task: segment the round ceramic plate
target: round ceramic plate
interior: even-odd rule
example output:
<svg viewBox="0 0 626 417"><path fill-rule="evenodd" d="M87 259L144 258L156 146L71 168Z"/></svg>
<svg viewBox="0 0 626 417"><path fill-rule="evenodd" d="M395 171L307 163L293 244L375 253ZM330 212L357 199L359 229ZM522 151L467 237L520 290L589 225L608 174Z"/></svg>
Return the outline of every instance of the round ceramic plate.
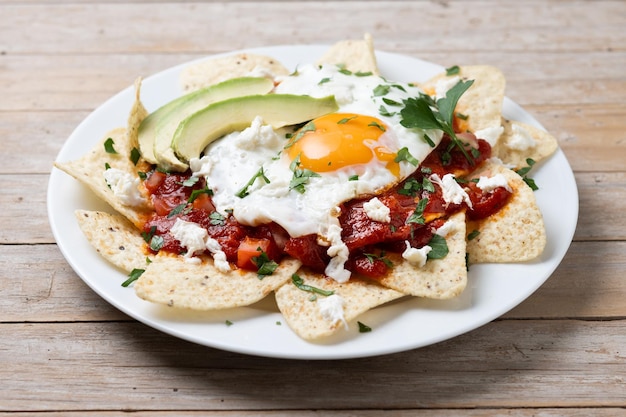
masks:
<svg viewBox="0 0 626 417"><path fill-rule="evenodd" d="M48 211L52 230L61 251L76 273L98 294L121 311L151 327L180 338L219 349L261 356L302 359L333 359L363 357L397 352L425 346L451 338L474 329L502 315L523 301L548 279L563 258L572 240L578 216L578 194L572 170L562 152L558 150L553 156L535 167L531 173L540 188L535 194L545 220L548 244L542 256L535 261L526 263L472 265L469 271L468 286L459 298L447 301L406 298L372 310L358 319L373 329L370 333L359 333L355 322L348 329L321 343L309 343L296 336L284 321L271 297L249 307L210 312L186 312L151 304L136 297L132 288L119 285L127 279L126 275L101 258L82 235L74 216L75 209L110 210L107 206L92 195L88 189L61 171L53 168L48 187ZM64 144L57 160L62 161L77 159L88 151L111 129L125 125L135 94L130 86L100 106L81 123ZM440 66L402 55L378 52L377 57L381 72L388 79L402 81L422 81L442 71ZM181 94L178 79L184 64L145 78L142 89L142 100L150 112ZM273 56L289 68L314 61L326 51L327 46L278 46L246 51ZM509 99L505 99L503 113L505 117L542 127L534 118Z"/></svg>

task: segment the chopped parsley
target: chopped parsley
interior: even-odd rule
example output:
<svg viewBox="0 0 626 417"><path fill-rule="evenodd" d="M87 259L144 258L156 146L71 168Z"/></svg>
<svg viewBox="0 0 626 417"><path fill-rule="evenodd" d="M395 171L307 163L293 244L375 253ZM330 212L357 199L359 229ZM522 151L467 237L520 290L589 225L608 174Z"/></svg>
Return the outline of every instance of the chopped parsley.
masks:
<svg viewBox="0 0 626 417"><path fill-rule="evenodd" d="M449 76L454 75L458 75L460 72L460 67L457 65L453 65L453 66L446 68L446 75Z"/></svg>
<svg viewBox="0 0 626 417"><path fill-rule="evenodd" d="M414 157L411 154L407 147L403 147L398 151L396 156L393 162L397 162L406 161L415 166L419 166L419 161Z"/></svg>
<svg viewBox="0 0 626 417"><path fill-rule="evenodd" d="M425 130L435 129L440 130L449 135L454 146L458 148L472 165L474 164L474 159L466 150L464 145L457 137L453 127L454 110L459 99L473 83L472 79L467 81L461 81L449 90L444 98L436 100L425 94L405 100L405 106L401 111L401 125L408 128L417 128Z"/></svg>
<svg viewBox="0 0 626 417"><path fill-rule="evenodd" d="M534 191L538 190L539 189L534 180L534 179L527 177L528 172L530 171L536 162L531 158L527 158L526 160L527 166L518 170L514 171L519 175L520 175L526 184Z"/></svg>
<svg viewBox="0 0 626 417"><path fill-rule="evenodd" d="M251 258L251 260L257 267L257 273L259 278L262 279L266 276L272 275L278 266L276 262L271 260L268 256L267 253L262 250L260 246L256 250L260 252L260 255Z"/></svg>
<svg viewBox="0 0 626 417"><path fill-rule="evenodd" d="M186 210L188 203L189 202L185 202L180 204L175 207L168 213L167 218L171 218L181 213L186 214Z"/></svg>
<svg viewBox="0 0 626 417"><path fill-rule="evenodd" d="M371 264L378 260L382 261L387 267L388 268L393 268L393 264L385 255L384 251L378 255L370 253L364 253L364 255L368 260Z"/></svg>
<svg viewBox="0 0 626 417"><path fill-rule="evenodd" d="M243 198L249 194L248 192L248 188L253 185L255 181L259 178L261 178L266 184L270 184L270 180L265 176L263 167L261 167L242 189L239 190L235 195L240 198Z"/></svg>
<svg viewBox="0 0 626 417"><path fill-rule="evenodd" d="M308 169L302 169L298 166L300 166L300 153L292 162L290 165L290 169L293 173L293 177L290 182L289 189L294 190L301 194L305 192L305 186L309 181L310 177L321 177L318 173Z"/></svg>
<svg viewBox="0 0 626 417"><path fill-rule="evenodd" d="M409 217L406 222L409 223L413 223L422 225L426 223L423 215L427 204L428 204L429 198L422 198L418 203L413 213Z"/></svg>
<svg viewBox="0 0 626 417"><path fill-rule="evenodd" d="M372 331L372 328L363 323L359 321L358 320L357 325L358 323L359 333L367 333Z"/></svg>
<svg viewBox="0 0 626 417"><path fill-rule="evenodd" d="M224 225L225 223L225 217L217 211L213 211L209 216L211 226L212 225Z"/></svg>
<svg viewBox="0 0 626 417"><path fill-rule="evenodd" d="M129 278L120 285L123 287L127 287L132 283L138 279L145 271L144 269L139 269L135 268L129 273L128 277Z"/></svg>
<svg viewBox="0 0 626 417"><path fill-rule="evenodd" d="M476 229L475 229L467 235L467 239L470 241L474 239L480 235L480 231Z"/></svg>
<svg viewBox="0 0 626 417"><path fill-rule="evenodd" d="M428 259L442 259L448 254L449 250L445 238L439 235L435 234L431 239L428 244L432 249L427 256Z"/></svg>
<svg viewBox="0 0 626 417"><path fill-rule="evenodd" d="M292 276L292 282L295 286L301 290L327 296L333 295L334 291L330 290L326 290L315 287L305 284L303 279L298 275L294 273Z"/></svg>
<svg viewBox="0 0 626 417"><path fill-rule="evenodd" d="M351 120L352 120L358 117L359 116L354 116L350 117L344 118L338 121L337 124L345 124Z"/></svg>
<svg viewBox="0 0 626 417"><path fill-rule="evenodd" d="M188 200L188 203L193 203L200 195L205 194L211 196L213 195L213 191L206 186L202 189L197 189L192 191Z"/></svg>
<svg viewBox="0 0 626 417"><path fill-rule="evenodd" d="M132 161L134 165L138 165L137 164L141 156L139 151L137 148L133 147L132 151L131 149L130 157L131 163Z"/></svg>
<svg viewBox="0 0 626 417"><path fill-rule="evenodd" d="M104 143L104 148L106 152L106 153L113 154L117 154L117 152L114 147L114 140L110 137L106 139Z"/></svg>
<svg viewBox="0 0 626 417"><path fill-rule="evenodd" d="M389 85L381 84L377 86L376 86L373 91L374 96L383 96L388 94L390 90L391 86Z"/></svg>

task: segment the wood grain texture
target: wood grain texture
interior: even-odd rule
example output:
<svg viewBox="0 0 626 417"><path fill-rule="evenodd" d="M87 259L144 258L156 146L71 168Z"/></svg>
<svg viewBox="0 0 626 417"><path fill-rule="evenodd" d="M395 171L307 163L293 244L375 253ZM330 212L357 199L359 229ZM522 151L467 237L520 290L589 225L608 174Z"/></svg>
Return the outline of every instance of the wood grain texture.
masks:
<svg viewBox="0 0 626 417"><path fill-rule="evenodd" d="M133 411L136 416L338 416L454 416L487 417L626 416L626 256L626 21L626 2L620 0L314 1L289 1L85 0L0 0L0 336L0 416L111 416ZM132 84L133 80L206 55L244 48L289 44L330 44L340 39L359 37L365 32L372 33L378 50L399 53L446 65L494 64L503 70L507 79L507 96L525 108L555 136L574 170L580 198L579 222L570 250L549 280L525 301L498 319L460 337L417 350L364 359L333 361L287 361L239 355L185 342L140 324L108 304L78 278L55 244L47 218L46 191L53 160L74 128L105 100Z"/></svg>
<svg viewBox="0 0 626 417"><path fill-rule="evenodd" d="M101 410L159 409L180 410L233 410L343 409L347 407L363 409L472 408L479 404L485 407L587 407L591 406L624 407L626 403L623 393L626 371L623 348L626 338L626 329L621 321L592 322L572 320L506 320L492 323L456 339L418 350L367 359L342 361L285 361L231 354L199 346L170 337L136 323L2 324L2 330L14 336L3 344L8 350L27 352L17 364L3 359L5 366L0 371L5 381L12 381L0 393L0 403L11 409L66 410L86 409ZM37 374L20 373L23 368L39 370ZM594 365L580 369L583 362ZM342 395L336 395L340 385Z"/></svg>

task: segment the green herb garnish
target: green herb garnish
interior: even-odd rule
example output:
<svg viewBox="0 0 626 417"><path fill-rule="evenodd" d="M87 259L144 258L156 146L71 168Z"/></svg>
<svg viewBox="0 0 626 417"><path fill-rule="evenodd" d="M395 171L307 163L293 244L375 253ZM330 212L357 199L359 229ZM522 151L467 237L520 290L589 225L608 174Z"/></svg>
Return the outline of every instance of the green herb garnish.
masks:
<svg viewBox="0 0 626 417"><path fill-rule="evenodd" d="M300 164L300 153L292 162L290 165L290 169L293 173L293 178L291 179L289 189L294 190L302 194L306 191L304 185L308 183L311 177L320 177L320 175L312 170L299 168Z"/></svg>
<svg viewBox="0 0 626 417"><path fill-rule="evenodd" d="M448 254L449 250L445 238L439 235L435 234L431 239L428 244L432 249L427 256L428 259L442 259Z"/></svg>
<svg viewBox="0 0 626 417"><path fill-rule="evenodd" d="M407 147L404 147L399 150L398 151L396 157L394 158L394 162L397 162L406 161L415 166L419 166L419 161L414 157L411 154Z"/></svg>
<svg viewBox="0 0 626 417"><path fill-rule="evenodd" d="M263 167L261 167L257 172L248 182L243 188L238 191L235 195L240 198L243 198L249 194L248 192L248 188L253 185L257 178L261 178L266 184L270 184L270 180L265 176Z"/></svg>
<svg viewBox="0 0 626 417"><path fill-rule="evenodd" d="M358 320L357 325L358 323L359 333L367 333L372 331L372 328L359 321Z"/></svg>
<svg viewBox="0 0 626 417"><path fill-rule="evenodd" d="M134 165L137 165L141 155L138 149L136 148L134 148L131 150L130 157L131 163L132 161Z"/></svg>
<svg viewBox="0 0 626 417"><path fill-rule="evenodd" d="M428 203L429 199L427 198L422 198L418 203L413 213L409 217L406 222L409 223L413 223L422 225L425 224L425 220L423 216L425 208Z"/></svg>
<svg viewBox="0 0 626 417"><path fill-rule="evenodd" d="M301 290L319 294L326 296L334 295L334 291L329 290L325 290L305 284L303 279L297 274L292 274L292 282L295 286Z"/></svg>
<svg viewBox="0 0 626 417"><path fill-rule="evenodd" d="M220 213L216 211L215 211L211 213L210 213L209 217L211 226L212 225L224 225L225 223L225 217Z"/></svg>
<svg viewBox="0 0 626 417"><path fill-rule="evenodd" d="M256 250L260 252L260 255L251 258L251 260L257 267L257 273L259 278L262 279L266 276L272 275L278 266L276 262L272 260L268 257L267 253L262 250L260 246Z"/></svg>
<svg viewBox="0 0 626 417"><path fill-rule="evenodd" d="M455 65L445 69L446 73L447 76L456 75L460 73L460 67L457 65Z"/></svg>
<svg viewBox="0 0 626 417"><path fill-rule="evenodd" d="M114 141L113 139L109 137L104 143L104 148L106 152L106 153L113 154L117 154L117 152L114 148Z"/></svg>
<svg viewBox="0 0 626 417"><path fill-rule="evenodd" d="M470 241L474 239L480 235L480 231L476 229L475 229L467 235L467 240Z"/></svg>
<svg viewBox="0 0 626 417"><path fill-rule="evenodd" d="M135 268L129 273L128 277L129 278L120 285L123 287L127 287L132 283L138 279L145 271L144 269L139 269Z"/></svg>
<svg viewBox="0 0 626 417"><path fill-rule="evenodd" d="M449 135L453 143L463 154L468 161L473 165L475 160L467 152L463 143L458 139L454 130L453 123L454 110L459 99L473 83L472 79L467 81L461 81L449 90L444 98L441 98L436 101L428 95L422 94L418 97L410 98L405 101L405 107L400 111L401 119L400 123L405 127L410 128L417 128L425 130L435 129L440 130Z"/></svg>

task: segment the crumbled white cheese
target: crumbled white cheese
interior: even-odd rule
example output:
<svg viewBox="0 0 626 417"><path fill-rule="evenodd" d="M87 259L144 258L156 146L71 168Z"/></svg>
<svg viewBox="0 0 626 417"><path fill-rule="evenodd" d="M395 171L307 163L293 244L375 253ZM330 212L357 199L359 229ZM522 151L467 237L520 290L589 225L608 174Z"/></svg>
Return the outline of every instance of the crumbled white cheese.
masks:
<svg viewBox="0 0 626 417"><path fill-rule="evenodd" d="M348 281L351 275L350 271L345 269L345 263L348 259L349 255L349 249L341 239L341 227L337 224L331 224L329 227L325 237L330 243L330 247L327 249L327 253L331 258L325 269L325 274L341 284Z"/></svg>
<svg viewBox="0 0 626 417"><path fill-rule="evenodd" d="M409 242L405 240L406 248L402 254L402 257L410 263L421 268L426 264L428 253L433 249L427 245L421 248L415 248L411 247Z"/></svg>
<svg viewBox="0 0 626 417"><path fill-rule="evenodd" d="M255 117L250 126L234 137L233 141L234 145L238 148L246 150L252 150L260 148L274 148L277 143L282 143L283 139L275 132L272 126L264 124L263 120L260 116Z"/></svg>
<svg viewBox="0 0 626 417"><path fill-rule="evenodd" d="M437 229L435 233L440 236L445 237L451 234L456 232L458 224L453 220L449 220Z"/></svg>
<svg viewBox="0 0 626 417"><path fill-rule="evenodd" d="M532 136L526 129L521 126L516 124L512 124L511 128L513 133L509 136L507 143L507 148L514 150L523 151L527 150L536 146L536 141Z"/></svg>
<svg viewBox="0 0 626 417"><path fill-rule="evenodd" d="M344 316L343 308L345 304L345 300L340 296L336 294L334 294L327 297L322 298L318 298L316 302L323 318L331 322L331 323L342 322L347 330L348 326Z"/></svg>
<svg viewBox="0 0 626 417"><path fill-rule="evenodd" d="M189 166L192 172L192 175L196 177L205 177L211 173L212 166L212 162L210 156L204 156L201 158L191 158L189 161Z"/></svg>
<svg viewBox="0 0 626 417"><path fill-rule="evenodd" d="M480 139L486 140L492 147L496 145L500 137L504 130L504 127L500 125L501 126L496 126L484 128L474 132L475 136Z"/></svg>
<svg viewBox="0 0 626 417"><path fill-rule="evenodd" d="M208 236L207 230L195 223L182 220L178 217L170 230L170 234L179 241L182 246L187 248L187 253L183 256L186 258L191 258L197 251L203 251L206 247L205 241Z"/></svg>
<svg viewBox="0 0 626 417"><path fill-rule="evenodd" d="M116 168L109 168L104 171L103 175L106 182L115 195L124 205L131 206L138 206L144 203L145 201L138 188L140 182L139 178L131 175L131 174Z"/></svg>
<svg viewBox="0 0 626 417"><path fill-rule="evenodd" d="M430 180L441 187L444 201L448 204L452 203L455 204L460 204L464 202L471 208L473 207L469 196L461 186L457 183L453 174L446 174L442 179L436 174L431 174Z"/></svg>
<svg viewBox="0 0 626 417"><path fill-rule="evenodd" d="M444 78L437 81L435 87L435 95L436 99L444 98L449 90L461 81L460 76L453 76L455 77Z"/></svg>
<svg viewBox="0 0 626 417"><path fill-rule="evenodd" d="M376 197L363 204L363 207L367 216L372 220L382 223L389 223L391 220L390 213L390 209L386 206Z"/></svg>
<svg viewBox="0 0 626 417"><path fill-rule="evenodd" d="M211 252L214 261L214 265L219 271L223 272L227 272L231 270L231 266L227 260L226 255L218 241L212 238L207 237L206 244L206 248Z"/></svg>
<svg viewBox="0 0 626 417"><path fill-rule="evenodd" d="M218 241L208 236L207 230L195 223L182 220L183 219L177 218L173 226L170 230L170 234L181 243L182 246L187 248L187 252L184 257L187 262L198 263L200 262L199 258L193 258L194 254L200 251L209 250L213 257L215 267L222 272L229 272L231 268L221 247Z"/></svg>
<svg viewBox="0 0 626 417"><path fill-rule="evenodd" d="M507 189L507 191L512 192L512 190L503 174L499 173L492 177L481 176L476 184L478 188L485 192L490 192L499 187L503 187Z"/></svg>

